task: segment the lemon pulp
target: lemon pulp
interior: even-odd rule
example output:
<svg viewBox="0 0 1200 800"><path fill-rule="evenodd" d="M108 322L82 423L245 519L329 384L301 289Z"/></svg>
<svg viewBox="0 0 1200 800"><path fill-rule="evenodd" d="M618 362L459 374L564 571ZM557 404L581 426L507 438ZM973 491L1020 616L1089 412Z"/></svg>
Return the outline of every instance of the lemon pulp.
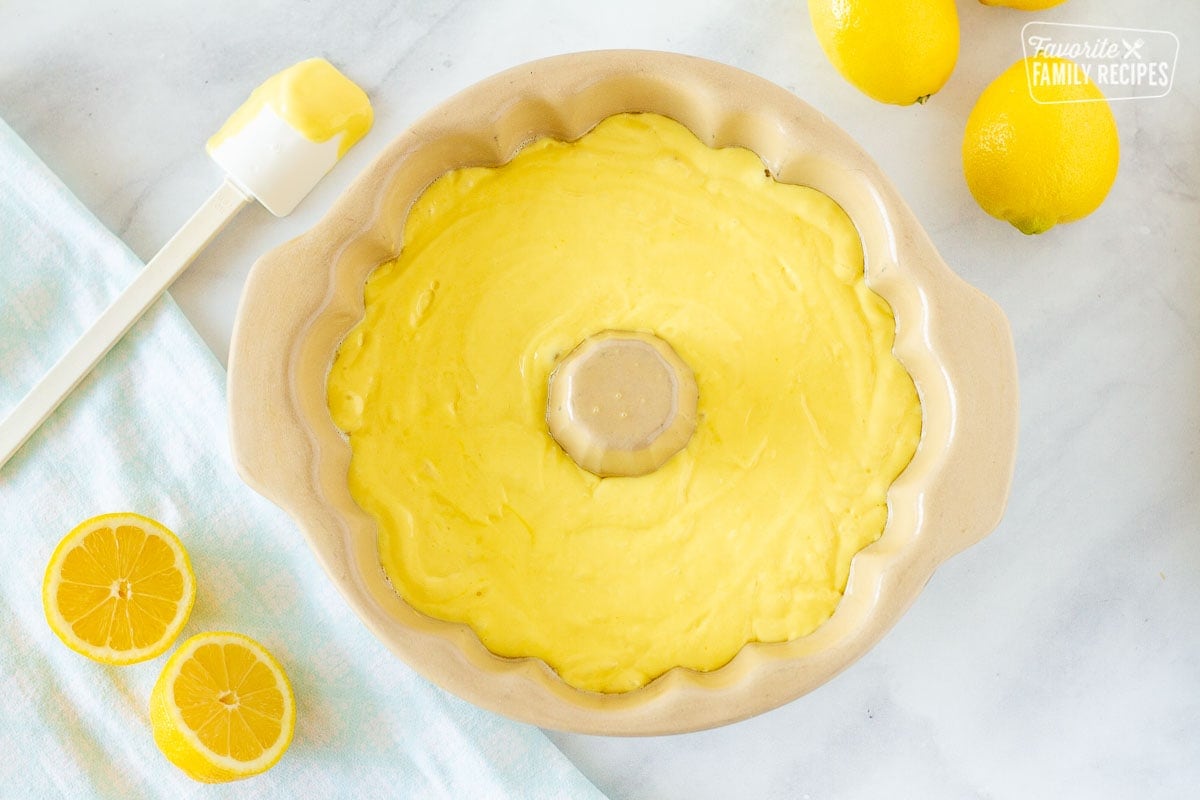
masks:
<svg viewBox="0 0 1200 800"><path fill-rule="evenodd" d="M93 517L80 523L61 540L50 559L43 582L43 604L48 623L61 640L75 651L103 663L122 665L148 660L162 654L174 641L188 619L195 597L195 580L186 551L176 535L156 520L133 513L112 513Z"/></svg>
<svg viewBox="0 0 1200 800"><path fill-rule="evenodd" d="M842 596L853 555L882 534L888 486L909 462L920 436L920 407L912 379L891 353L895 324L890 309L864 282L862 248L851 220L830 198L811 188L777 183L748 149L709 149L680 124L650 113L611 116L575 143L538 139L501 168L461 168L436 180L413 205L406 222L402 254L374 271L365 288L365 316L343 341L329 375L326 397L335 423L350 436L350 492L378 522L380 561L400 596L425 615L469 624L498 656L542 658L572 686L604 692L631 691L675 666L711 671L729 661L746 642L787 640L806 635L830 617ZM559 360L590 335L603 330L647 331L665 339L694 372L699 389L698 423L686 447L655 472L637 477L599 478L576 465L553 441L546 424L547 381Z"/></svg>
<svg viewBox="0 0 1200 800"><path fill-rule="evenodd" d="M155 742L164 755L193 779L211 783L231 781L259 774L274 765L288 748L293 737L296 712L294 694L284 668L261 644L243 635L230 632L206 632L191 637L169 658L151 692L150 715Z"/></svg>

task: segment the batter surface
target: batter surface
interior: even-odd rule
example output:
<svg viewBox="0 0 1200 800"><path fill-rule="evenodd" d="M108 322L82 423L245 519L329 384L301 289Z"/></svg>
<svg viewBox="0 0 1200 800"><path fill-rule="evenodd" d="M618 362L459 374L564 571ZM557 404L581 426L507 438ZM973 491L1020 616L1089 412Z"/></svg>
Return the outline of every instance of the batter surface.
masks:
<svg viewBox="0 0 1200 800"><path fill-rule="evenodd" d="M402 255L374 271L365 288L366 314L341 345L328 379L328 407L353 448L349 479L353 496L379 523L381 564L402 598L428 616L470 624L490 651L503 656L541 658L575 687L603 692L631 691L677 665L707 671L727 663L746 642L790 640L810 633L833 613L844 591L852 556L880 536L887 518L886 491L916 450L922 418L913 381L891 353L895 324L889 306L864 283L862 246L850 220L832 200L813 189L776 183L747 149L708 149L682 126L661 116L638 114L612 116L575 143L536 140L503 167L461 169L442 176L416 201L406 223ZM551 439L546 422L547 382L558 360L590 335L603 330L647 331L666 340L693 371L699 389L698 424L687 446L650 475L601 479L580 467Z"/></svg>

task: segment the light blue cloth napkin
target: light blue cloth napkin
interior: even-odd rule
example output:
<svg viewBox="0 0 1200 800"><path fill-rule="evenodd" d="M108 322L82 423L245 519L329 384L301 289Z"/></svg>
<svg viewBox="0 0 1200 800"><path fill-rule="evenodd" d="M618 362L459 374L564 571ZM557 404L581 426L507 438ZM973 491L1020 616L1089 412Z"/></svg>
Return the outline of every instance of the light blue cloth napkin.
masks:
<svg viewBox="0 0 1200 800"><path fill-rule="evenodd" d="M2 798L311 797L593 798L602 796L537 729L490 714L444 693L410 671L369 634L326 579L291 520L240 482L228 455L223 371L172 300L160 300L0 473L0 788ZM153 742L147 708L150 691L168 655L127 668L100 665L72 652L59 641L45 622L40 593L45 566L56 543L74 525L92 515L125 509L157 518L180 535L192 558L199 593L182 638L207 630L235 630L257 639L277 656L291 677L298 705L295 739L279 765L232 788L193 783L162 756ZM135 256L89 213L6 125L0 120L0 415L5 414L142 266Z"/></svg>

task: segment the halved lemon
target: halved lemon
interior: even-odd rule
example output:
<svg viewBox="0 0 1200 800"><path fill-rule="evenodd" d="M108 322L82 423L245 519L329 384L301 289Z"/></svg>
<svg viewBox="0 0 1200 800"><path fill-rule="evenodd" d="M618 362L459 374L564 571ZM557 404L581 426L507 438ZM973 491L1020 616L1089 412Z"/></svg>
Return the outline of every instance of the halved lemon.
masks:
<svg viewBox="0 0 1200 800"><path fill-rule="evenodd" d="M155 519L127 512L101 515L84 521L71 530L53 551L43 582L43 604L49 626L69 648L97 661L119 666L152 659L166 651L178 636L188 618L195 598L195 580L188 556L177 536Z"/></svg>
<svg viewBox="0 0 1200 800"><path fill-rule="evenodd" d="M212 783L231 781L265 772L279 760L292 740L296 715L294 696L285 671L264 647L244 635L226 632L201 633L186 640L167 662L151 694L150 717L156 743L169 760L195 780Z"/></svg>

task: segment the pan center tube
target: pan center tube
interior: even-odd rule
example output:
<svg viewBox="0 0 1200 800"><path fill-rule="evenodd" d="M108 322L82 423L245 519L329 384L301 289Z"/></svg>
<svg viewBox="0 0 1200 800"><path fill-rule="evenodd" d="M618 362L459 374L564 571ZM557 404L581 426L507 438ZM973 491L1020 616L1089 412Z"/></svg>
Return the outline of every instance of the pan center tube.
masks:
<svg viewBox="0 0 1200 800"><path fill-rule="evenodd" d="M645 475L658 469L688 444L697 423L698 388L692 371L667 342L650 333L609 330L588 337L564 358L550 376L546 419L552 437L580 467L602 477L629 477Z"/></svg>

